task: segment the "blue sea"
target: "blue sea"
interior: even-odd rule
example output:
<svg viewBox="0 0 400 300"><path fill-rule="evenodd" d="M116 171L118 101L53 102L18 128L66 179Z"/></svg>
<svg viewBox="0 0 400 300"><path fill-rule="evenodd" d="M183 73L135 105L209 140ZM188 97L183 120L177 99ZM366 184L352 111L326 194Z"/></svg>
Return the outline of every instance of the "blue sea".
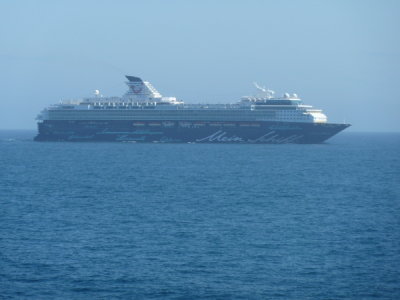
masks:
<svg viewBox="0 0 400 300"><path fill-rule="evenodd" d="M106 143L33 143L34 131L0 131L0 299L400 299L400 133L341 133L324 144L314 145L158 144Z"/></svg>

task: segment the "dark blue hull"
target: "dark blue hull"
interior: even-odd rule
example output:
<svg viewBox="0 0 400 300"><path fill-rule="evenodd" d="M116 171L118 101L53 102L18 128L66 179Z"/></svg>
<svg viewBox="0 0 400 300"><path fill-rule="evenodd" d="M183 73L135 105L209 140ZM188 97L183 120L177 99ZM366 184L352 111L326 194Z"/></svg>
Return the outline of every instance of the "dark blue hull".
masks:
<svg viewBox="0 0 400 300"><path fill-rule="evenodd" d="M65 121L45 120L38 124L39 134L35 137L35 141L81 141L146 142L191 143L262 143L271 144L294 143L321 143L349 126L348 124L310 123L264 122L223 122L179 121L86 121Z"/></svg>

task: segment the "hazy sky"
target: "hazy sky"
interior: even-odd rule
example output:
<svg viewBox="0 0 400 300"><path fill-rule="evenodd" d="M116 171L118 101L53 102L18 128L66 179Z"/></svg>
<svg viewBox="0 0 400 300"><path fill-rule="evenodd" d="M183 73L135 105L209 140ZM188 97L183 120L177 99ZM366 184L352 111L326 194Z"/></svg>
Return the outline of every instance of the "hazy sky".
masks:
<svg viewBox="0 0 400 300"><path fill-rule="evenodd" d="M242 96L253 93L252 81L256 81L280 93L295 92L307 103L324 110L331 122L351 122L353 131L400 131L400 1L353 1L349 0L323 1L257 1L253 0L233 1L177 1L171 0L147 1L55 1L4 1L0 2L0 83L1 90L0 129L34 129L36 116L42 108L63 99L90 96L96 88L108 96L120 96L126 91L124 74L139 76L149 81L165 96L175 96L187 102L234 102Z"/></svg>

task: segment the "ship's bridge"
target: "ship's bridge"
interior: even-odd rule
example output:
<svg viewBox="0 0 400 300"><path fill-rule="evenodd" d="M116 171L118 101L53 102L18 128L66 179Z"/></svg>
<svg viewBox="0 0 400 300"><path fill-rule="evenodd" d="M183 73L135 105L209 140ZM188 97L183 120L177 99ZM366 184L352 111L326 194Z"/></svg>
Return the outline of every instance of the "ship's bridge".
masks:
<svg viewBox="0 0 400 300"><path fill-rule="evenodd" d="M246 96L242 97L240 102L243 104L256 105L292 105L297 106L302 104L301 99L295 94L284 93L282 97L275 97L275 92L267 88L259 86L258 84L254 82L254 86L255 86L257 90L257 94L253 96Z"/></svg>
<svg viewBox="0 0 400 300"><path fill-rule="evenodd" d="M323 123L327 122L327 117L321 110L315 109L309 105L304 105L297 94L284 93L281 97L275 97L275 92L267 88L259 86L257 83L253 83L257 90L257 94L253 96L244 96L239 103L241 106L248 107L254 111L264 111L275 112L278 119L284 121L293 121Z"/></svg>

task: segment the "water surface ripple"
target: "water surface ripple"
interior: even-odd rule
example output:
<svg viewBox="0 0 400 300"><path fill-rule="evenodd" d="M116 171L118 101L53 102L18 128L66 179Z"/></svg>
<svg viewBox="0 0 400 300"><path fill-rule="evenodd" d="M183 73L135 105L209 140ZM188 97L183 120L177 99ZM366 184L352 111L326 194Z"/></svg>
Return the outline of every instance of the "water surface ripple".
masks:
<svg viewBox="0 0 400 300"><path fill-rule="evenodd" d="M84 143L37 143L30 140L32 132L2 132L0 139L0 299L400 299L400 134L369 134L343 133L323 145L244 145L176 144Z"/></svg>

